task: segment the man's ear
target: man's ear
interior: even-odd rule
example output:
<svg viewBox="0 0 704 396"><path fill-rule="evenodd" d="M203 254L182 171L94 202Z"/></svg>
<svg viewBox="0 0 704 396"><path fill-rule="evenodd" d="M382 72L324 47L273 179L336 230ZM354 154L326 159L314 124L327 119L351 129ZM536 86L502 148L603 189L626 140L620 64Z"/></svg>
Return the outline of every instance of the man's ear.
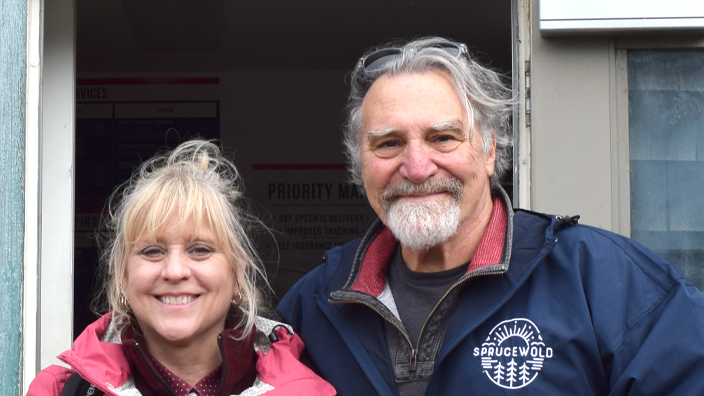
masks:
<svg viewBox="0 0 704 396"><path fill-rule="evenodd" d="M485 165L488 177L491 177L494 173L496 157L496 135L492 132L492 138L491 145L487 153L484 154L485 160Z"/></svg>

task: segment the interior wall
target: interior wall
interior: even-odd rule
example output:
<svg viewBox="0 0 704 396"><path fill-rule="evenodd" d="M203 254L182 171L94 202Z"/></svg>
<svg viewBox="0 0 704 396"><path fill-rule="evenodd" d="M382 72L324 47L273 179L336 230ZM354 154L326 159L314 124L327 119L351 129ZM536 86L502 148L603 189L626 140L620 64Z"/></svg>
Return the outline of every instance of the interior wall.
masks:
<svg viewBox="0 0 704 396"><path fill-rule="evenodd" d="M118 73L127 71L148 72L188 71L193 72L213 71L314 70L340 70L352 68L365 49L388 41L435 35L465 42L486 61L505 72L511 73L511 1L471 0L393 0L380 2L376 0L360 0L353 2L332 2L324 0L309 0L305 2L244 0L235 1L209 0L195 4L189 0L153 0L146 2L135 0L76 0L78 17L77 34L77 67L80 72L103 72Z"/></svg>
<svg viewBox="0 0 704 396"><path fill-rule="evenodd" d="M281 71L233 72L220 74L221 126L222 142L226 149L234 153L234 158L246 180L251 180L251 169L248 165L255 163L290 163L303 162L307 159L323 163L343 163L340 126L343 122L343 111L346 99L345 78L347 70L334 71Z"/></svg>

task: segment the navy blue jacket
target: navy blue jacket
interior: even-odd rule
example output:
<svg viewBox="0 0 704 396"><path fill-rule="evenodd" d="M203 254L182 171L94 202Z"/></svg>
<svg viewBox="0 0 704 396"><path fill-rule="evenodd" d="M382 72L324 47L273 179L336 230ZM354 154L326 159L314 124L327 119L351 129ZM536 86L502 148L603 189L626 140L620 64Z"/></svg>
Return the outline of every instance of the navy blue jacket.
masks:
<svg viewBox="0 0 704 396"><path fill-rule="evenodd" d="M587 226L566 224L555 217L518 210L513 217L513 242L510 263L506 272L473 277L463 284L450 317L427 391L431 395L704 395L704 297L676 268L636 242L604 230ZM325 262L294 285L276 309L281 320L291 324L305 342L308 355L326 380L330 381L341 395L397 395L397 391L385 337L383 318L366 304L331 304L329 294L342 288L355 274L352 270L358 248L375 235L366 235L364 243L359 239L327 252Z"/></svg>

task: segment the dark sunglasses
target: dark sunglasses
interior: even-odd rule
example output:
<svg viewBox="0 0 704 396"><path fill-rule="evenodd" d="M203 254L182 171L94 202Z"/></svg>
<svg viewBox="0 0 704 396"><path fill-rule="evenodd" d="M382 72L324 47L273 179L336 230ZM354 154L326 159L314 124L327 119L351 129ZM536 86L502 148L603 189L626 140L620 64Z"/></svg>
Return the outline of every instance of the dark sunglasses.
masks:
<svg viewBox="0 0 704 396"><path fill-rule="evenodd" d="M395 47L393 48L383 48L370 53L362 57L358 62L357 68L363 68L365 72L371 72L381 68L389 62L401 55L403 51L402 48ZM436 43L421 48L438 48L448 53L454 57L459 58L463 56L467 59L469 58L468 49L464 43L446 42L444 43Z"/></svg>

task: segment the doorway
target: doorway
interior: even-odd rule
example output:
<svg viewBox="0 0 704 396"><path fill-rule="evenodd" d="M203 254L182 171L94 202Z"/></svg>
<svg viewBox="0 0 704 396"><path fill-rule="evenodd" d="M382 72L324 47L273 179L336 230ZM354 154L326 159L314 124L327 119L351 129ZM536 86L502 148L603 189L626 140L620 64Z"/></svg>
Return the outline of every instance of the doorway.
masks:
<svg viewBox="0 0 704 396"><path fill-rule="evenodd" d="M368 47L389 41L434 35L465 42L480 60L510 77L512 70L512 10L510 1L470 0L431 0L333 2L317 0L303 2L207 0L195 3L187 0L108 0L102 1L78 0L76 39L76 224L74 274L74 336L78 335L95 317L89 306L94 294L99 250L94 239L106 198L117 184L125 180L140 161L193 135L219 139L226 153L233 156L256 214L274 231L273 236L264 232L257 241L277 295L283 294L301 275L319 264L324 248L359 237L374 217L365 200L347 181L340 138L350 70ZM292 216L314 212L341 216L334 236L323 240L297 234ZM306 185L330 185L330 202L314 202L315 196L302 196ZM313 226L321 222L319 218L312 220Z"/></svg>

